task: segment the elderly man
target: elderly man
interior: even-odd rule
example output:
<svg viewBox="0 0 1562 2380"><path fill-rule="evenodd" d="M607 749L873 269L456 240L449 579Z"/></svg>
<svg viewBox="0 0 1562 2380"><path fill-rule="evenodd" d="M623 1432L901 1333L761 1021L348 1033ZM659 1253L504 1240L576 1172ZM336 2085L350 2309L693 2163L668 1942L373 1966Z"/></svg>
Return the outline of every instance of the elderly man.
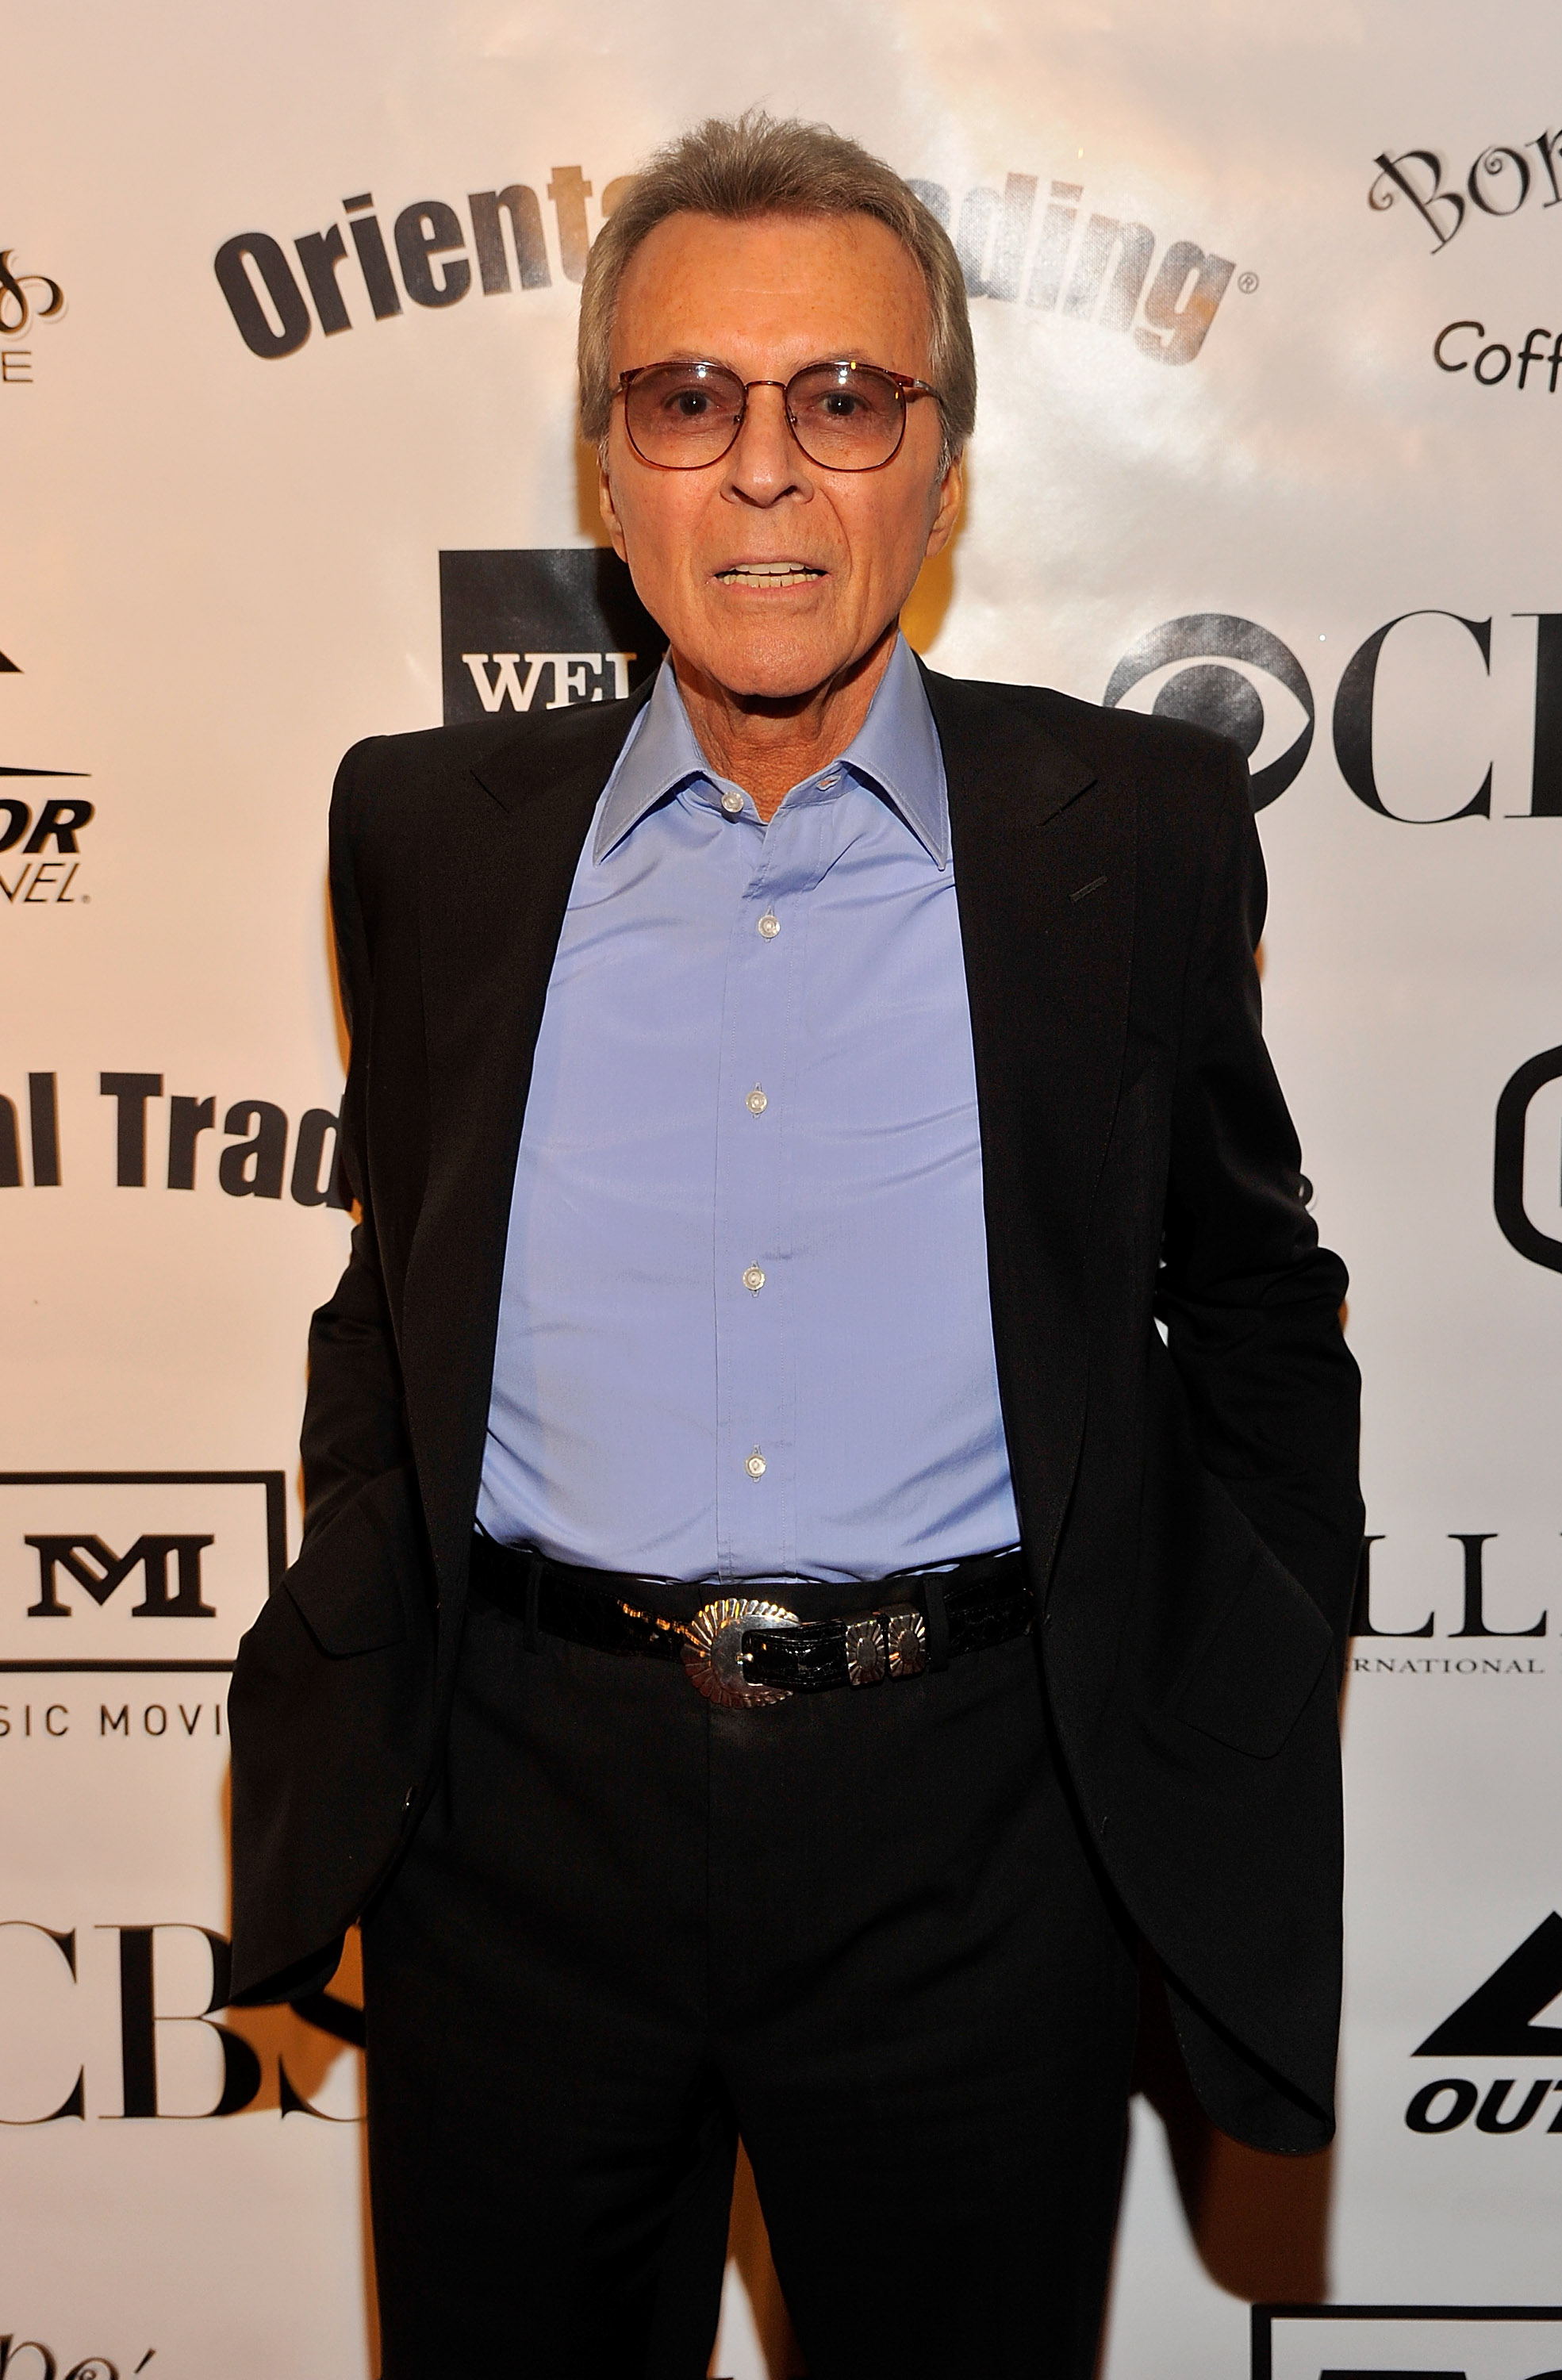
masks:
<svg viewBox="0 0 1562 2380"><path fill-rule="evenodd" d="M1345 1274L1309 1223L1295 1138L1262 1042L1253 959L1264 880L1238 753L1193 728L923 671L896 625L921 565L952 533L975 380L961 273L940 226L889 168L820 127L708 123L651 163L598 238L581 300L581 402L609 531L669 645L648 699L369 742L344 762L333 811L333 896L353 1040L345 1133L363 1210L350 1266L312 1331L303 1554L246 1642L233 1689L236 1980L251 1998L312 1989L363 1918L373 2213L387 2380L483 2373L697 2380L712 2343L736 2137L747 2143L786 2296L814 2379L1092 2373L1116 2206L1143 1944L1160 1961L1189 2070L1215 2121L1267 2149L1306 2151L1329 2137L1338 1957L1338 1658L1359 1546L1355 1372L1338 1323Z"/></svg>

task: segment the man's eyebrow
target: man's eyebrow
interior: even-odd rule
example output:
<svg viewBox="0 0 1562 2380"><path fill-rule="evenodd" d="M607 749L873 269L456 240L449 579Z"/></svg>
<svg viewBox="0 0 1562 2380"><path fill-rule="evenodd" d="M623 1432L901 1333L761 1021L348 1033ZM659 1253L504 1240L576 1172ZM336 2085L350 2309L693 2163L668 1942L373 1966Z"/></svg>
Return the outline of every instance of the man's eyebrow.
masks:
<svg viewBox="0 0 1562 2380"><path fill-rule="evenodd" d="M793 374L819 366L844 362L891 374L895 369L848 345L813 354L793 369ZM672 347L650 360L654 363L692 362L716 364L742 378L737 366L709 348L687 346Z"/></svg>

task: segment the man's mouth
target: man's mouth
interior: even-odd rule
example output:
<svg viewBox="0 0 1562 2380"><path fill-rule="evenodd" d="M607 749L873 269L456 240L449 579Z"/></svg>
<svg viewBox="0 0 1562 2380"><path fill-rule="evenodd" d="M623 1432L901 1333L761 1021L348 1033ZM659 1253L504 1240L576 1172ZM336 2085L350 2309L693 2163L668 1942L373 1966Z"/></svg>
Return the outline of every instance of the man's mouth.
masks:
<svg viewBox="0 0 1562 2380"><path fill-rule="evenodd" d="M827 574L821 569L798 561L787 559L774 562L740 564L716 574L719 583L733 587L767 590L812 583Z"/></svg>

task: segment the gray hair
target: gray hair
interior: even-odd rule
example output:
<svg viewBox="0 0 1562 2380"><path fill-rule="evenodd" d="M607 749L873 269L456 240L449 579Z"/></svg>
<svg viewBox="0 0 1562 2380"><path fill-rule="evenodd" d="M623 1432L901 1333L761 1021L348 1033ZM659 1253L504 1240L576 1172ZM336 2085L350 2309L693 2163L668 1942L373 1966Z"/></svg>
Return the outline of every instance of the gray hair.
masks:
<svg viewBox="0 0 1562 2380"><path fill-rule="evenodd" d="M616 202L589 253L581 296L578 337L580 425L584 440L599 446L607 436L614 391L610 343L619 287L630 259L653 228L674 213L690 212L739 222L778 212L804 217L866 214L883 224L902 242L924 275L930 314L929 377L940 395L946 461L961 453L975 425L976 373L964 278L948 233L909 184L858 143L823 125L773 118L755 108L734 120L711 118L662 147L642 169L603 193Z"/></svg>

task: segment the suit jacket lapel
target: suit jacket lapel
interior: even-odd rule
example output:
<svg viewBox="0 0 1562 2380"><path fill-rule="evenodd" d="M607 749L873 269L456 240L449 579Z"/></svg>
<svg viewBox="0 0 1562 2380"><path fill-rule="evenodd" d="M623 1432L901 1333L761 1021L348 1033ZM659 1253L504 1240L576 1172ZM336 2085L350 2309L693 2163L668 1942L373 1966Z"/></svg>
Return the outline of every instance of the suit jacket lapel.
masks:
<svg viewBox="0 0 1562 2380"><path fill-rule="evenodd" d="M1086 1362L1084 1278L1091 1206L1116 1107L1126 1037L1134 897L1133 806L1111 795L1079 755L1038 721L1028 703L991 688L925 674L943 751L978 1090L990 1291L1000 1390L1017 1501L1038 1583L1048 1573L1072 1484L1084 1423Z"/></svg>
<svg viewBox="0 0 1562 2380"><path fill-rule="evenodd" d="M402 1327L408 1416L432 1550L446 1598L463 1584L481 1468L514 1175L539 1028L570 887L598 798L639 703L538 723L462 771L444 800L438 847L427 854L420 902L421 959L430 1111L430 1168L406 1269Z"/></svg>

